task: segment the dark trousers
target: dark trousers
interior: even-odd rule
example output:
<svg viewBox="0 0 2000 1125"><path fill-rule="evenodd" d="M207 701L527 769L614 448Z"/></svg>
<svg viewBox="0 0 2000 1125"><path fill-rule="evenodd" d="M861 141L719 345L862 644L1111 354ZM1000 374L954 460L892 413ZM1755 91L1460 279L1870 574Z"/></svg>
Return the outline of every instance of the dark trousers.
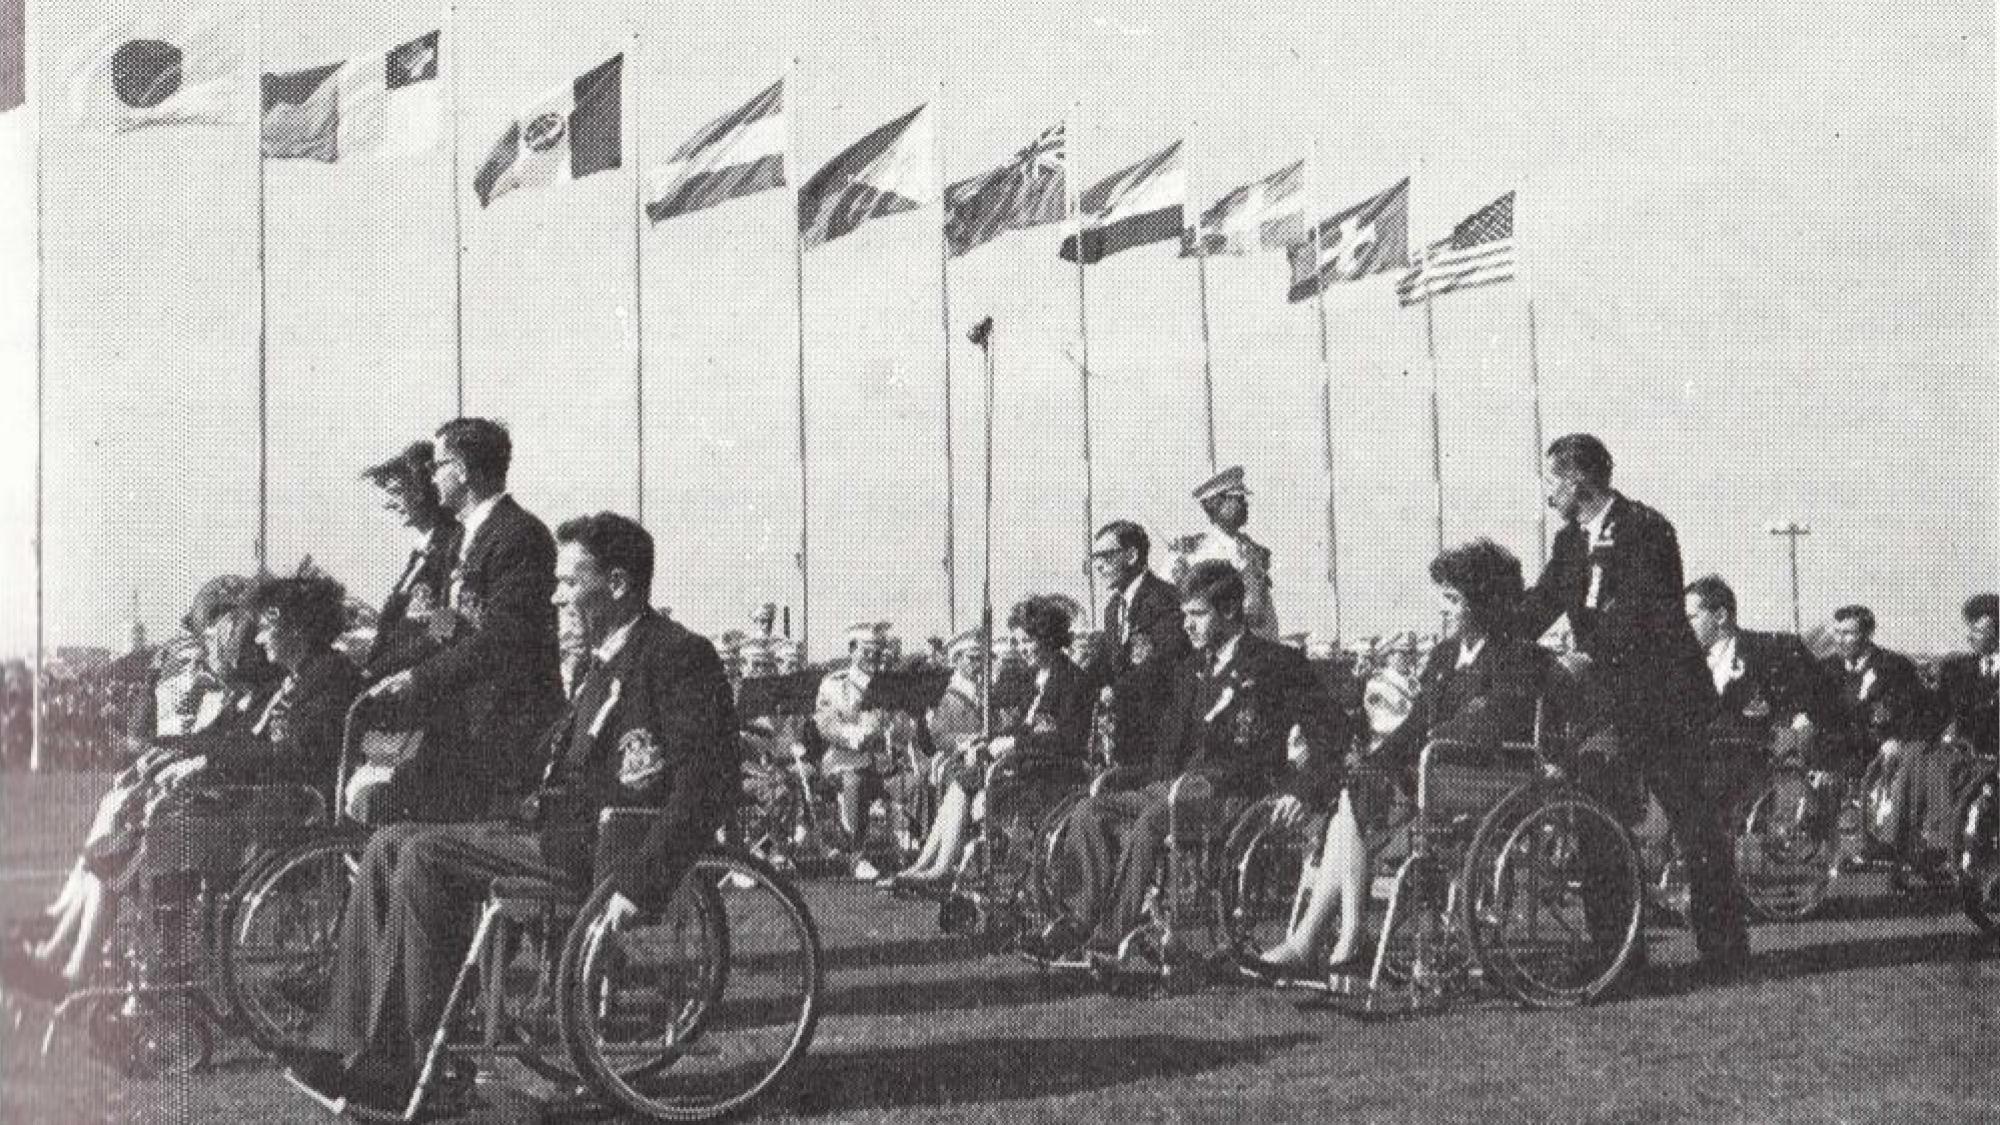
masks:
<svg viewBox="0 0 2000 1125"><path fill-rule="evenodd" d="M356 1073L378 1076L387 1084L412 1083L443 1013L450 987L468 949L478 911L495 878L525 875L563 880L567 876L543 860L536 835L518 825L491 821L448 825L404 824L379 830L366 849L344 914L327 1012L314 1030L314 1044L340 1053Z"/></svg>
<svg viewBox="0 0 2000 1125"><path fill-rule="evenodd" d="M1643 815L1644 792L1649 791L1661 807L1688 871L1690 923L1699 955L1705 960L1738 961L1748 956L1749 944L1746 906L1737 880L1732 815L1743 781L1742 770L1711 758L1704 733L1649 721L1644 716L1620 716L1617 732L1619 754L1597 768L1580 771L1579 782L1630 824ZM1598 916L1617 917L1618 911L1595 904L1625 901L1600 884L1586 904L1596 926Z"/></svg>
<svg viewBox="0 0 2000 1125"><path fill-rule="evenodd" d="M1090 932L1094 943L1104 945L1121 940L1142 918L1147 893L1170 830L1169 782L1160 781L1138 789L1103 794L1083 800L1071 814L1066 840L1070 863L1080 876L1072 900L1064 904L1069 919ZM1213 800L1183 800L1183 817L1208 816Z"/></svg>

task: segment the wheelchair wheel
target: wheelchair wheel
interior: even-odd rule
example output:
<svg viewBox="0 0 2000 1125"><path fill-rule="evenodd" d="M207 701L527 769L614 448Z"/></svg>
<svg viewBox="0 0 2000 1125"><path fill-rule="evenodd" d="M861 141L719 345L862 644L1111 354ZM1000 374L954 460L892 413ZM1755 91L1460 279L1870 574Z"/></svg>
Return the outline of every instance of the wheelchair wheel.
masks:
<svg viewBox="0 0 2000 1125"><path fill-rule="evenodd" d="M1989 772L1960 799L1954 821L1955 831L1952 860L1959 887L1962 908L1970 920L1987 934L2000 934L2000 777Z"/></svg>
<svg viewBox="0 0 2000 1125"><path fill-rule="evenodd" d="M1487 978L1525 1004L1537 1007L1568 1007L1588 1002L1617 980L1628 962L1637 939L1642 915L1643 875L1637 849L1623 824L1598 802L1575 790L1535 788L1521 790L1496 806L1482 821L1465 856L1459 896L1460 920L1474 956Z"/></svg>
<svg viewBox="0 0 2000 1125"><path fill-rule="evenodd" d="M1042 918L1055 918L1065 914L1065 904L1073 899L1084 877L1068 860L1065 844L1070 814L1088 797L1088 790L1081 790L1064 796L1050 807L1039 820L1032 846L1032 884L1036 907Z"/></svg>
<svg viewBox="0 0 2000 1125"><path fill-rule="evenodd" d="M566 940L556 985L563 1038L587 1086L624 1111L659 1121L708 1121L738 1112L773 1088L810 1046L819 1012L824 967L816 928L799 893L764 861L734 848L704 852L666 907L613 923L607 915L611 890L600 886L579 915Z"/></svg>
<svg viewBox="0 0 2000 1125"><path fill-rule="evenodd" d="M325 1004L339 938L341 920L366 838L357 832L315 839L278 853L247 873L229 897L223 918L220 969L223 991L249 1037L265 1051L276 1052L303 1047L306 1032Z"/></svg>
<svg viewBox="0 0 2000 1125"><path fill-rule="evenodd" d="M1826 810L1823 797L1800 770L1780 769L1743 804L1736 822L1738 833L1735 844L1739 885L1755 914L1768 921L1799 921L1810 917L1821 909L1835 875L1837 818Z"/></svg>
<svg viewBox="0 0 2000 1125"><path fill-rule="evenodd" d="M202 1012L184 996L165 995L136 997L110 996L93 1001L85 1017L85 1029L93 1056L128 1077L148 1079L183 1076L207 1067L213 1055L213 1030Z"/></svg>
<svg viewBox="0 0 2000 1125"><path fill-rule="evenodd" d="M1270 814L1276 799L1268 798L1252 806L1235 823L1224 845L1221 891L1224 934L1228 947L1240 961L1248 961L1285 938L1303 907L1304 868L1320 853L1323 818L1308 818L1289 828L1275 824Z"/></svg>

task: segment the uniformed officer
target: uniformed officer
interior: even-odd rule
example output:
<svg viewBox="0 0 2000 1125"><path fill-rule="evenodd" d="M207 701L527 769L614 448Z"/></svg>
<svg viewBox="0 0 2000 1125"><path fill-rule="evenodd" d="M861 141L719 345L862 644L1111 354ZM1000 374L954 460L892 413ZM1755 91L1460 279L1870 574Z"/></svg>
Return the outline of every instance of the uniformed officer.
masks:
<svg viewBox="0 0 2000 1125"><path fill-rule="evenodd" d="M854 878L872 881L881 874L866 856L866 839L870 806L885 795L884 778L895 769L896 759L891 740L898 716L886 710L863 710L862 701L875 673L886 669L892 651L888 622L862 622L848 628L849 664L828 672L821 681L815 704L814 721L827 746L819 768L839 784L839 811Z"/></svg>
<svg viewBox="0 0 2000 1125"><path fill-rule="evenodd" d="M1280 634L1272 592L1269 549L1253 540L1244 530L1249 516L1249 493L1241 466L1233 466L1219 472L1193 491L1194 498L1200 503L1212 526L1206 531L1177 540L1172 545L1176 554L1173 576L1178 583L1194 565L1213 558L1228 562L1243 575L1246 591L1245 616L1246 628L1252 634L1276 641Z"/></svg>

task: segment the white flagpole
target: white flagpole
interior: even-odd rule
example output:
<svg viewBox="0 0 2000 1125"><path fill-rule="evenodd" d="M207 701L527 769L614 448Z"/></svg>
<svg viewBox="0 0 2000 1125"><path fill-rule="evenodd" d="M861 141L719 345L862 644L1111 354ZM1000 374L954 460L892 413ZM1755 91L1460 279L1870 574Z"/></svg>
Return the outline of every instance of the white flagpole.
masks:
<svg viewBox="0 0 2000 1125"><path fill-rule="evenodd" d="M258 320L257 353L257 398L258 462L256 560L259 577L268 574L268 491L269 404L268 399L268 304L266 175L267 163L261 148L263 5L260 0L257 10L257 55L255 71L259 76L257 106L251 117L256 153Z"/></svg>
<svg viewBox="0 0 2000 1125"><path fill-rule="evenodd" d="M635 519L644 523L646 493L645 426L644 271L643 246L644 208L643 177L636 98L640 52L640 35L636 27L632 33L631 59L627 68L626 91L622 91L627 123L625 141L632 167L633 198L631 211L633 260L634 390L635 461Z"/></svg>
<svg viewBox="0 0 2000 1125"><path fill-rule="evenodd" d="M799 645L802 660L809 659L810 602L808 433L807 428L804 239L797 208L798 191L803 185L798 175L799 163L798 141L801 133L796 86L798 60L795 56L787 75L785 96L789 147L792 166L790 181L794 186L794 205L792 217L794 240L796 331L796 424L800 517L799 542L796 560L800 581L800 612Z"/></svg>
<svg viewBox="0 0 2000 1125"><path fill-rule="evenodd" d="M1333 402L1333 376L1324 282L1319 276L1321 270L1320 219L1311 217L1319 208L1308 210L1313 259L1319 354L1322 377L1322 419L1324 468L1327 480L1326 517L1327 541L1327 574L1333 611L1332 640L1337 649L1342 633L1342 601L1339 581L1337 499L1337 464L1334 433ZM1315 139L1313 165L1315 169L1322 167L1320 143ZM1307 198L1319 201L1310 187L1318 185L1317 177L1309 177Z"/></svg>
<svg viewBox="0 0 2000 1125"><path fill-rule="evenodd" d="M1210 314L1206 264L1206 254L1198 243L1195 248L1199 319L1203 358L1204 414L1207 460L1212 473L1218 466L1215 413L1215 396L1210 329ZM1201 236L1198 224L1195 230L1197 239Z"/></svg>
<svg viewBox="0 0 2000 1125"><path fill-rule="evenodd" d="M1424 302L1425 333L1430 372L1429 395L1430 447L1435 497L1435 534L1437 551L1442 554L1445 542L1445 500L1442 470L1440 404L1439 397L1439 367L1435 344L1433 301L1427 298Z"/></svg>
<svg viewBox="0 0 2000 1125"><path fill-rule="evenodd" d="M45 401L45 219L44 164L46 153L39 52L37 52L33 88L24 85L24 94L34 100L34 160L36 289L35 294L35 399L36 407L34 489L34 527L33 542L35 577L34 667L31 688L31 718L30 772L40 772L43 766L44 726L43 680L45 663L45 476L46 454ZM28 43L24 26L23 55L24 67L29 57ZM34 15L39 30L41 12L39 4Z"/></svg>
<svg viewBox="0 0 2000 1125"><path fill-rule="evenodd" d="M946 189L949 180L945 173L944 114L945 82L940 80L934 121L935 157L938 176L940 215L940 306L942 335L943 429L943 446L945 469L944 571L947 588L947 617L949 635L957 635L956 492L953 421L953 386L950 275L949 263L951 252L947 230L950 217Z"/></svg>
<svg viewBox="0 0 2000 1125"><path fill-rule="evenodd" d="M1537 479L1540 479L1542 455L1545 448L1538 357L1538 339L1535 307L1531 295L1526 300L1528 331L1534 467ZM1538 562L1545 565L1548 558L1548 505L1544 502L1537 504L1538 544Z"/></svg>
<svg viewBox="0 0 2000 1125"><path fill-rule="evenodd" d="M453 233L454 325L455 417L465 416L464 312L464 260L466 252L463 233L462 202L461 98L458 6L455 2L450 5L448 22L449 44L441 47L451 74L450 95L450 177L449 188Z"/></svg>
<svg viewBox="0 0 2000 1125"><path fill-rule="evenodd" d="M1073 159L1076 150L1072 146L1067 154L1066 189L1070 195L1076 242L1077 291L1078 300L1080 412L1082 453L1084 474L1083 511L1085 523L1084 552L1087 557L1095 533L1094 504L1094 473L1092 456L1091 399L1084 227L1081 199L1081 182L1074 175L1080 163ZM1095 629L1098 612L1094 572L1087 560L1083 565L1087 594L1085 606L1090 629ZM1069 147L1079 130L1065 125L1065 144ZM1080 102L1073 106L1072 124L1080 112Z"/></svg>

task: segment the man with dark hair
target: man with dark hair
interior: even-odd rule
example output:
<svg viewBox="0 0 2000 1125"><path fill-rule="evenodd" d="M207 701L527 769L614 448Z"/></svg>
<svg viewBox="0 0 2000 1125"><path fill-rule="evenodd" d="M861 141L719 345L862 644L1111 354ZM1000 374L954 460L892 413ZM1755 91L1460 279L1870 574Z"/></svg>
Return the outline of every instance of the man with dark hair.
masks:
<svg viewBox="0 0 2000 1125"><path fill-rule="evenodd" d="M2000 753L2000 628L1995 627L2000 615L2000 599L1990 592L1971 596L1962 607L1968 652L1948 656L1939 666L1939 697L1941 705L1942 739L1964 744L1974 755L1990 759Z"/></svg>
<svg viewBox="0 0 2000 1125"><path fill-rule="evenodd" d="M1140 764L1152 754L1160 715L1170 700L1173 669L1190 651L1174 586L1156 576L1149 568L1149 536L1139 524L1120 519L1104 525L1093 541L1090 564L1110 594L1105 607L1103 632L1083 665L1087 680L1094 690L1111 692L1113 752L1118 764Z"/></svg>
<svg viewBox="0 0 2000 1125"><path fill-rule="evenodd" d="M1610 805L1633 819L1644 809L1641 783L1659 802L1688 863L1691 921L1704 972L1713 976L1735 972L1749 960L1748 930L1724 823L1723 778L1710 759L1705 729L1718 703L1715 690L1683 611L1684 573L1675 527L1661 514L1611 488L1613 459L1602 441L1586 433L1558 438L1546 451L1547 503L1565 519L1542 575L1525 597L1522 634L1536 637L1566 615L1578 649L1602 680L1621 759L1614 767L1587 771Z"/></svg>
<svg viewBox="0 0 2000 1125"><path fill-rule="evenodd" d="M587 649L570 705L540 740L539 786L512 819L468 824L401 826L377 833L364 853L344 915L328 1005L312 1036L317 1047L285 1057L291 1080L330 1108L345 1102L401 1113L445 1007L454 970L464 959L479 904L499 877L534 876L568 884L609 882L616 916L665 902L699 850L714 837L731 806L738 784L737 724L727 678L714 645L649 607L654 551L650 535L630 519L604 512L562 525L554 602ZM598 850L596 834L600 811L613 806L652 806L659 814L637 846ZM463 1090L467 1068L458 1066L446 1088Z"/></svg>
<svg viewBox="0 0 2000 1125"><path fill-rule="evenodd" d="M1112 956L1125 935L1138 923L1170 819L1168 796L1177 777L1194 775L1182 791L1180 816L1220 816L1219 801L1263 794L1286 777L1289 734L1298 727L1311 750L1307 768L1285 780L1278 815L1290 821L1300 817L1310 799L1322 796L1338 766L1341 717L1298 650L1247 632L1244 577L1226 561L1208 560L1193 565L1180 583L1181 613L1193 652L1178 665L1155 754L1146 769L1143 788L1110 791L1085 799L1071 815L1065 840L1067 865L1080 875L1063 917L1034 939L1032 953L1051 959L1071 954L1081 943L1093 957Z"/></svg>
<svg viewBox="0 0 2000 1125"><path fill-rule="evenodd" d="M1226 561L1237 569L1245 585L1245 625L1253 634L1276 641L1281 636L1272 589L1270 549L1252 539L1245 529L1250 516L1249 493L1242 466L1232 466L1215 474L1192 492L1212 526L1205 531L1178 539L1172 544L1177 556L1172 574L1177 582L1193 567L1206 560Z"/></svg>
<svg viewBox="0 0 2000 1125"><path fill-rule="evenodd" d="M1775 757L1796 751L1814 769L1828 768L1815 735L1832 721L1833 703L1831 686L1801 640L1794 635L1743 630L1737 618L1737 600L1732 588L1719 575L1709 574L1687 585L1684 595L1684 612L1698 644L1702 647L1720 703L1710 730L1720 735L1763 742Z"/></svg>
<svg viewBox="0 0 2000 1125"><path fill-rule="evenodd" d="M512 445L505 428L491 420L461 417L439 428L433 477L443 506L456 513L464 528L461 558L451 577L445 605L433 613L432 632L443 646L411 667L375 684L370 696L394 702L401 721L421 723L428 733L413 762L411 808L434 820L476 818L533 782L525 758L561 701L555 614L551 604L556 546L542 522L521 508L505 490Z"/></svg>

